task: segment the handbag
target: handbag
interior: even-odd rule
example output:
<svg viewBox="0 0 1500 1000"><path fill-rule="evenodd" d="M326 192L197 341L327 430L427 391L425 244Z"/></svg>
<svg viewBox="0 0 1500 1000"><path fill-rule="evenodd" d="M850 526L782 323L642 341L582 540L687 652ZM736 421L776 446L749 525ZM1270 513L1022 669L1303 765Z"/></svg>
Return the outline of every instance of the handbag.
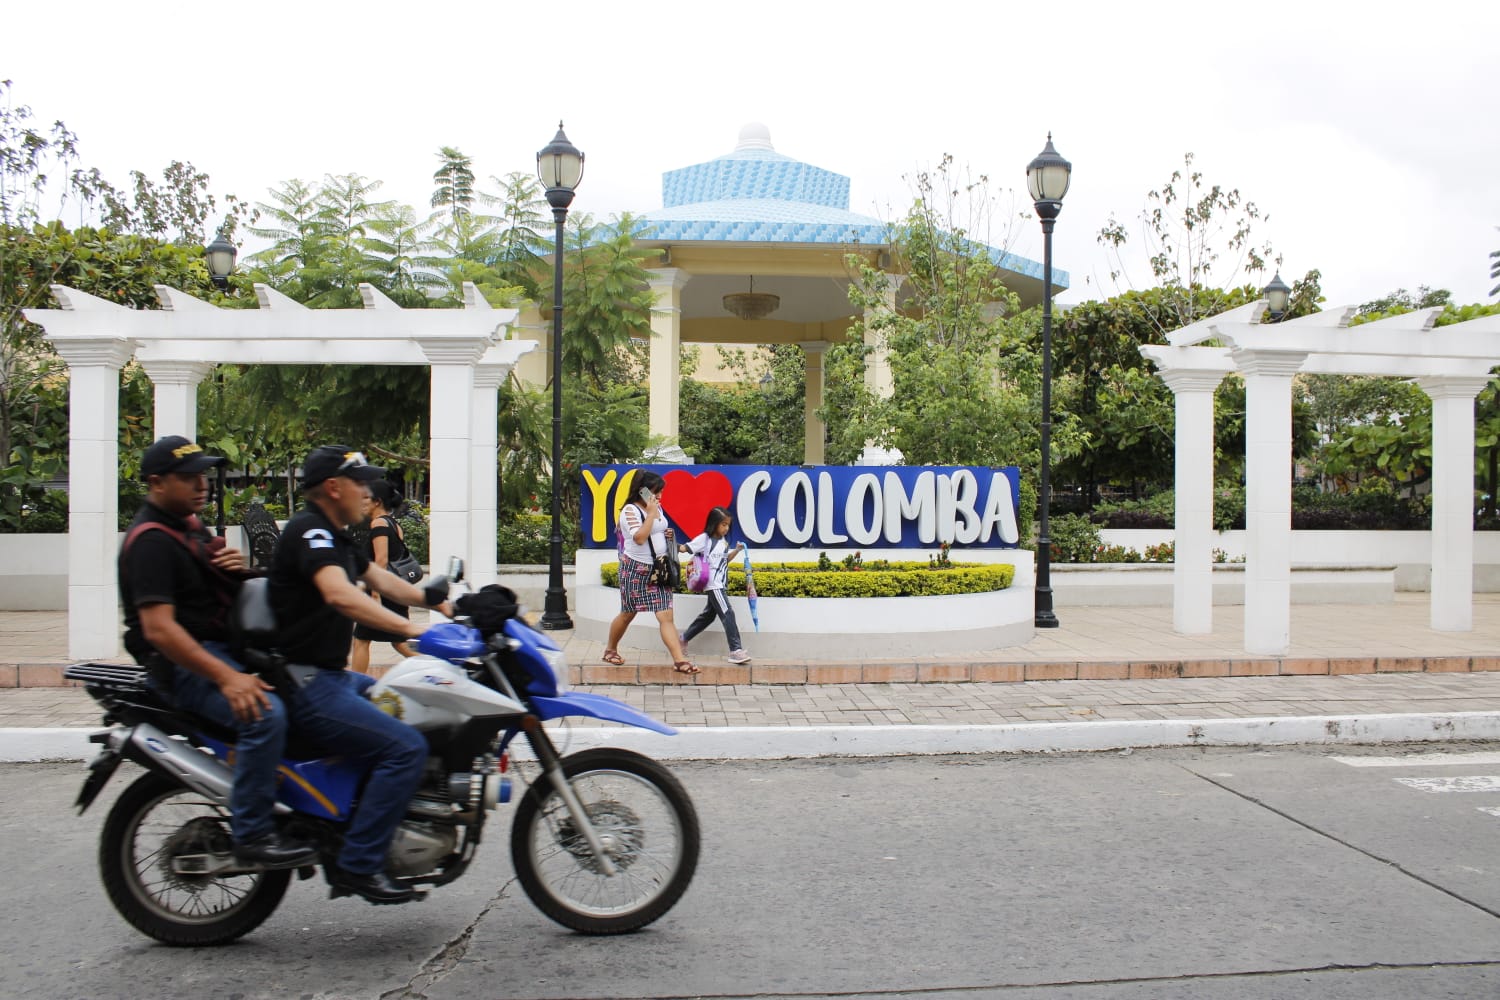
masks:
<svg viewBox="0 0 1500 1000"><path fill-rule="evenodd" d="M706 590L711 579L711 568L705 553L694 553L690 561L687 576L687 589L694 593L701 593Z"/></svg>
<svg viewBox="0 0 1500 1000"><path fill-rule="evenodd" d="M677 559L666 553L657 556L652 538L648 534L648 545L653 557L653 563L647 580L650 584L670 590L675 591L680 583L681 575L681 566Z"/></svg>
<svg viewBox="0 0 1500 1000"><path fill-rule="evenodd" d="M408 548L404 550L402 557L388 561L388 569L408 582L415 583L423 577L423 570L421 565Z"/></svg>

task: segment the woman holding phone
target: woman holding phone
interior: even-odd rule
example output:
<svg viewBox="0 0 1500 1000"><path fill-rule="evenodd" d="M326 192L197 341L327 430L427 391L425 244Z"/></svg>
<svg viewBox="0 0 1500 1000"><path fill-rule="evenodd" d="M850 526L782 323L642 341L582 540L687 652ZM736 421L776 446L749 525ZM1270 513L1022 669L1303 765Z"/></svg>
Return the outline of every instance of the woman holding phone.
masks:
<svg viewBox="0 0 1500 1000"><path fill-rule="evenodd" d="M607 663L621 666L625 662L618 650L619 643L636 614L644 611L655 613L663 642L672 658L675 672L691 675L702 671L686 658L673 617L673 594L670 588L652 583L649 577L656 557L663 554L676 559L675 536L660 508L660 497L665 485L661 476L646 469L636 472L632 485L637 494L621 509L617 529L620 558L619 586L621 598L621 611L611 623L607 643L601 658Z"/></svg>

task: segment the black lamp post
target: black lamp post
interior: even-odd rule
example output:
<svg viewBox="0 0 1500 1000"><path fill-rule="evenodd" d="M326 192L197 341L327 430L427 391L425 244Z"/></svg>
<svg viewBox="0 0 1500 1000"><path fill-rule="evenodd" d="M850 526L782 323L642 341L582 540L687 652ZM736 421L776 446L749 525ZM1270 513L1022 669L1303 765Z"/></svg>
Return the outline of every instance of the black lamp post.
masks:
<svg viewBox="0 0 1500 1000"><path fill-rule="evenodd" d="M214 285L221 290L228 289L228 278L234 271L237 254L236 248L226 237L221 227L213 241L206 245L204 249L208 269Z"/></svg>
<svg viewBox="0 0 1500 1000"><path fill-rule="evenodd" d="M1043 347L1041 453L1039 504L1040 527L1038 545L1034 625L1038 628L1056 628L1060 624L1053 610L1053 594L1050 585L1050 545L1049 522L1050 487L1051 381L1052 254L1052 232L1070 182L1071 164L1060 156L1053 146L1050 131L1044 149L1027 167L1027 182L1044 235Z"/></svg>
<svg viewBox="0 0 1500 1000"><path fill-rule="evenodd" d="M1270 282L1264 289L1270 315L1273 322L1279 322L1284 316L1288 308L1290 296L1292 289L1283 282L1278 271Z"/></svg>
<svg viewBox="0 0 1500 1000"><path fill-rule="evenodd" d="M537 172L554 215L555 231L554 290L552 348L552 441L551 464L552 481L549 577L540 624L543 629L553 630L574 628L567 610L567 596L563 585L561 516L561 441L562 425L563 261L565 220L577 186L583 174L584 155L568 141L560 120L557 135L537 155Z"/></svg>

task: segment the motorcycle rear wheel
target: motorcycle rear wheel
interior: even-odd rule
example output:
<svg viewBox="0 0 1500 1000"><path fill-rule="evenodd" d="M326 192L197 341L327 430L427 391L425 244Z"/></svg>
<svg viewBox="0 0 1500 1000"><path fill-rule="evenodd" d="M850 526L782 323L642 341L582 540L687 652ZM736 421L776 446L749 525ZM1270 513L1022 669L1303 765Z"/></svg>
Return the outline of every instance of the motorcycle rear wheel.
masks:
<svg viewBox="0 0 1500 1000"><path fill-rule="evenodd" d="M519 804L511 833L512 859L518 878L529 899L548 917L571 930L593 935L621 934L646 926L665 914L682 896L694 875L701 845L697 814L684 788L664 766L640 754L613 748L598 748L571 755L562 761L563 770L615 865L615 875L605 875L575 826L566 806L545 775L536 781Z"/></svg>
<svg viewBox="0 0 1500 1000"><path fill-rule="evenodd" d="M175 854L227 850L229 843L229 817L226 809L156 772L148 772L124 790L108 815L101 834L99 860L104 887L115 908L137 931L172 946L209 946L231 942L256 928L272 914L285 894L292 872L284 870L232 875L185 875L172 872L169 864Z"/></svg>

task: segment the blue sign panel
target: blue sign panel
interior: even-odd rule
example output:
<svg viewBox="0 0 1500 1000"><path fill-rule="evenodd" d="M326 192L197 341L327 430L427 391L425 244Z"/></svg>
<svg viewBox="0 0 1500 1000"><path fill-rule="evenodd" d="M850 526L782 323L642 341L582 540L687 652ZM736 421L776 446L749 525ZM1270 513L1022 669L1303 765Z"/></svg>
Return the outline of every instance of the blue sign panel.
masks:
<svg viewBox="0 0 1500 1000"><path fill-rule="evenodd" d="M1020 475L1017 467L821 467L721 465L586 465L581 468L581 523L583 547L614 548L619 511L632 496L636 470L649 469L665 478L661 505L681 541L703 532L710 509L724 507L734 518L733 536L756 546L776 548L917 548L945 543L961 547L1017 547L1019 540L1016 515Z"/></svg>

